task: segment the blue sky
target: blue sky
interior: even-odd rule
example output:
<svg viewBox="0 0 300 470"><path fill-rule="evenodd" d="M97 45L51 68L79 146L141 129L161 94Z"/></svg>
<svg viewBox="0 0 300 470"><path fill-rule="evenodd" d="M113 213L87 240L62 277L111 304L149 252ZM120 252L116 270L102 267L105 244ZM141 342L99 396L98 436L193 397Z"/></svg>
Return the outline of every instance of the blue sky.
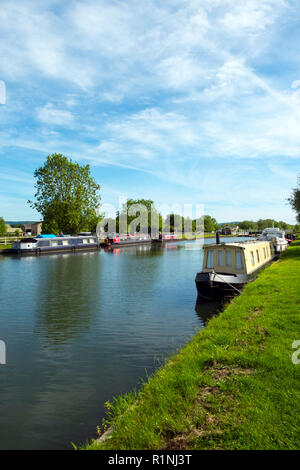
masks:
<svg viewBox="0 0 300 470"><path fill-rule="evenodd" d="M119 196L152 198L157 204L168 203L204 204L205 211L221 221L266 218L273 218L295 223L295 217L286 200L299 172L300 138L300 43L299 38L300 4L293 0L172 0L108 0L62 1L2 0L0 12L0 77L6 88L6 103L0 105L0 215L9 220L40 219L26 202L34 193L33 170L42 164L47 154L54 152L62 153L82 163L90 163L93 175L102 186L102 202L117 205Z"/></svg>

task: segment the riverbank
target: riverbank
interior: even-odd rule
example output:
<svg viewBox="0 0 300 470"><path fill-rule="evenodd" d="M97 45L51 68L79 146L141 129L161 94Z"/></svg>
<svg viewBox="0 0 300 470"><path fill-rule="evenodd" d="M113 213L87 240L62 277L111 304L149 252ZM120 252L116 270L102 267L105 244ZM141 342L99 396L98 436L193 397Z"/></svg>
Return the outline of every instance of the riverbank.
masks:
<svg viewBox="0 0 300 470"><path fill-rule="evenodd" d="M12 246L11 242L6 244L0 244L0 254L13 254L12 250ZM166 240L166 242L171 243L169 242L184 241L190 241L198 239L196 238L198 237L193 234L189 235L183 235L179 238L175 240ZM206 233L200 237L198 238L205 238L203 239L210 238L215 238L216 236L215 234L211 233ZM104 243L104 239L100 240L100 244L103 248L105 246ZM124 244L125 245L120 244L122 245L116 245L115 247L129 246L130 245ZM221 235L221 237L233 237L233 235L227 235L229 236ZM129 244L132 245L134 245L134 243ZM139 244L141 243L136 243Z"/></svg>
<svg viewBox="0 0 300 470"><path fill-rule="evenodd" d="M242 295L235 298L222 314L210 320L206 328L198 333L192 340L145 384L138 394L134 392L117 398L113 404L107 403L108 419L106 426L112 426L113 431L104 442L94 441L84 447L88 449L298 449L299 443L300 394L299 390L300 366L292 363L293 342L300 339L299 301L300 249L299 240L282 255L281 259L265 269L254 282L247 285Z"/></svg>
<svg viewBox="0 0 300 470"><path fill-rule="evenodd" d="M5 250L10 249L12 248L12 244L0 244L0 251L1 251Z"/></svg>
<svg viewBox="0 0 300 470"><path fill-rule="evenodd" d="M0 255L2 254L6 254L10 253L12 249L12 245L10 244L0 244Z"/></svg>

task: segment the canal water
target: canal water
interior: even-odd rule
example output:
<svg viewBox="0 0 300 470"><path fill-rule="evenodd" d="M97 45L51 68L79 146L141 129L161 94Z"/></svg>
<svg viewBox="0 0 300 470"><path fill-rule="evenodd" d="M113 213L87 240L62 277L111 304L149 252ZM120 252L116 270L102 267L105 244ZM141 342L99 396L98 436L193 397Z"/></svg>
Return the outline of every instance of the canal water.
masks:
<svg viewBox="0 0 300 470"><path fill-rule="evenodd" d="M190 241L156 246L129 247L106 251L34 257L0 257L0 339L6 343L6 365L0 365L0 449L72 449L71 442L79 444L94 436L96 428L104 416L104 403L117 395L131 390L156 369L206 324L207 312L196 306L195 274L201 269L203 252L197 242ZM209 239L206 243L215 242Z"/></svg>

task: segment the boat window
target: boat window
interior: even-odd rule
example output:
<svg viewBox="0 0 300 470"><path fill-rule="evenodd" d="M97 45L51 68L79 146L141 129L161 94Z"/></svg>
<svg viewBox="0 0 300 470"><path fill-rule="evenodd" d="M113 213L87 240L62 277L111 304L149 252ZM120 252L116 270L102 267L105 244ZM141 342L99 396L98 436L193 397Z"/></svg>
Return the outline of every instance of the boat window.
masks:
<svg viewBox="0 0 300 470"><path fill-rule="evenodd" d="M87 244L88 242L88 240L84 238L83 237L82 242L83 244Z"/></svg>
<svg viewBox="0 0 300 470"><path fill-rule="evenodd" d="M242 253L241 251L237 251L236 254L236 267L237 269L241 269L243 268Z"/></svg>
<svg viewBox="0 0 300 470"><path fill-rule="evenodd" d="M52 241L51 242L51 246L57 246L58 245L58 241L54 240Z"/></svg>
<svg viewBox="0 0 300 470"><path fill-rule="evenodd" d="M226 266L230 266L231 264L231 253L228 249L226 252Z"/></svg>
<svg viewBox="0 0 300 470"><path fill-rule="evenodd" d="M220 250L218 252L218 266L222 266L223 264L223 252L224 251Z"/></svg>
<svg viewBox="0 0 300 470"><path fill-rule="evenodd" d="M258 250L256 250L257 257L257 261L260 262L260 259Z"/></svg>
<svg viewBox="0 0 300 470"><path fill-rule="evenodd" d="M63 240L62 243L62 245L68 245L69 243L69 241L67 240Z"/></svg>
<svg viewBox="0 0 300 470"><path fill-rule="evenodd" d="M252 250L251 253L251 260L253 267L255 264L254 254Z"/></svg>
<svg viewBox="0 0 300 470"><path fill-rule="evenodd" d="M208 250L207 255L206 267L209 268L213 268L213 250Z"/></svg>
<svg viewBox="0 0 300 470"><path fill-rule="evenodd" d="M89 239L90 244L91 243L94 243L94 239Z"/></svg>

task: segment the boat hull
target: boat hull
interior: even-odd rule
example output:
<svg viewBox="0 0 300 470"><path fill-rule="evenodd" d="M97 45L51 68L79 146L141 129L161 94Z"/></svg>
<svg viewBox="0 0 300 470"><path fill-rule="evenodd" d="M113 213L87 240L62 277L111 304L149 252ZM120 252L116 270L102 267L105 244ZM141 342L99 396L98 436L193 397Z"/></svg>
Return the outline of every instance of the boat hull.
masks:
<svg viewBox="0 0 300 470"><path fill-rule="evenodd" d="M127 239L129 240L121 240L117 242L112 241L114 240L107 241L101 244L101 247L108 248L117 248L129 246L144 245L151 244L152 242L152 240L151 239L141 240L133 240Z"/></svg>
<svg viewBox="0 0 300 470"><path fill-rule="evenodd" d="M25 256L30 255L36 255L49 254L54 253L52 254L62 253L82 251L92 251L99 250L99 245L97 244L92 244L94 245L72 246L65 246L51 247L47 247L28 249L12 249L10 252L14 254Z"/></svg>
<svg viewBox="0 0 300 470"><path fill-rule="evenodd" d="M273 244L274 252L277 255L281 253L287 249L289 245L287 241L286 243L275 243Z"/></svg>
<svg viewBox="0 0 300 470"><path fill-rule="evenodd" d="M236 275L228 274L206 273L199 272L196 276L195 281L199 298L206 300L216 301L224 299L229 299L233 297L239 293L247 283L249 279L248 275L244 274L240 274Z"/></svg>

